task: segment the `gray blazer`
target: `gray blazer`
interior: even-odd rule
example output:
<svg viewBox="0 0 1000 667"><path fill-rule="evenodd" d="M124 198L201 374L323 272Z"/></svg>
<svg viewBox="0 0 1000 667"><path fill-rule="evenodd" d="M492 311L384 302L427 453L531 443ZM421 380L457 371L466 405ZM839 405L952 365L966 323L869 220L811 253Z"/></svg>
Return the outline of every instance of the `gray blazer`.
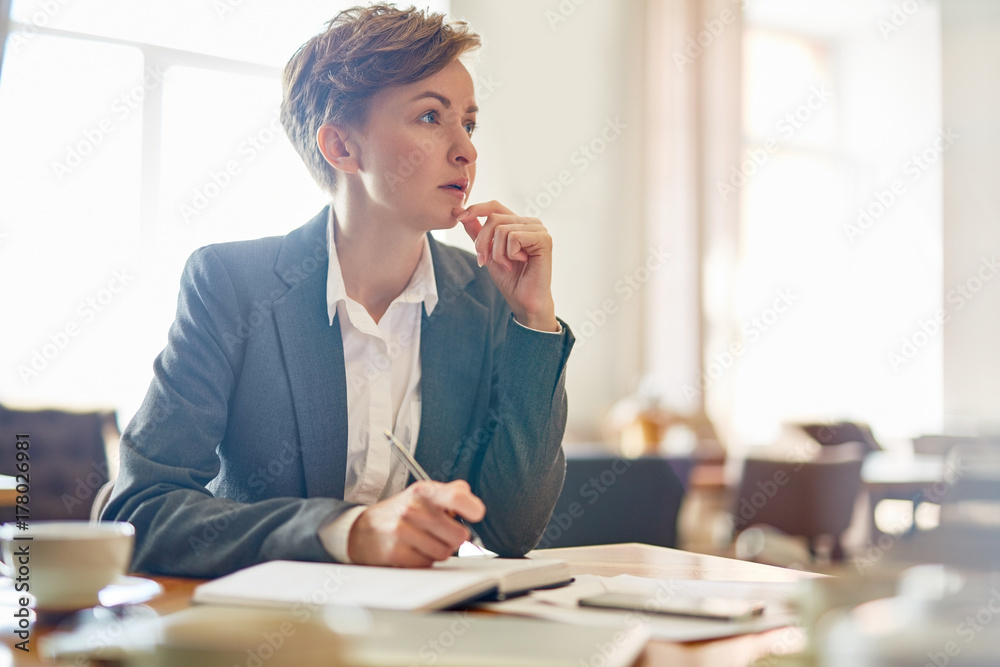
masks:
<svg viewBox="0 0 1000 667"><path fill-rule="evenodd" d="M122 435L120 476L102 518L129 521L137 528L133 571L209 578L270 559L331 561L316 532L353 505L343 501L347 450L347 381L343 352L339 323L330 326L325 298L328 257L325 210L287 236L206 246L193 253L183 272L176 318L169 332L167 345L154 362L154 376L142 406ZM432 316L423 315L420 341L422 410L416 457L435 480L466 479L487 507L485 520L476 527L488 547L504 556L521 556L539 541L563 484L565 465L561 444L566 419L565 364L574 340L567 326L562 336L531 331L515 323L503 297L472 255L430 239L439 299Z"/></svg>

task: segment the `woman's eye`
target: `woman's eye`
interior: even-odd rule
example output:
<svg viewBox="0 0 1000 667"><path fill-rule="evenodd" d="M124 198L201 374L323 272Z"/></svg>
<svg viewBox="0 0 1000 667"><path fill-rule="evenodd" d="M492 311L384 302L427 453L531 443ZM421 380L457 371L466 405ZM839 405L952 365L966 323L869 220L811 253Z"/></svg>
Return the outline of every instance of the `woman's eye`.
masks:
<svg viewBox="0 0 1000 667"><path fill-rule="evenodd" d="M465 124L465 128L469 136L472 136L477 126L476 122L472 121Z"/></svg>
<svg viewBox="0 0 1000 667"><path fill-rule="evenodd" d="M436 111L429 111L420 117L420 121L421 120L428 123L436 123L438 119L438 115Z"/></svg>

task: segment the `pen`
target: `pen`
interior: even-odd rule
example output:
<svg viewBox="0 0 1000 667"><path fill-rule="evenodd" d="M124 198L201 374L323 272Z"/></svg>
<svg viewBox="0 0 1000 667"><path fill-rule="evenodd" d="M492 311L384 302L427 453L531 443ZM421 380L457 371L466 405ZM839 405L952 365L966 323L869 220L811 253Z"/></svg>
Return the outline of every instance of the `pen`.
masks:
<svg viewBox="0 0 1000 667"><path fill-rule="evenodd" d="M398 457L407 469L413 476L416 480L431 480L431 478L415 459L406 447L403 446L387 428L384 433L389 443L391 451ZM463 518L455 515L455 519L467 528L470 534L470 542L482 551L486 551L484 544L475 529Z"/></svg>

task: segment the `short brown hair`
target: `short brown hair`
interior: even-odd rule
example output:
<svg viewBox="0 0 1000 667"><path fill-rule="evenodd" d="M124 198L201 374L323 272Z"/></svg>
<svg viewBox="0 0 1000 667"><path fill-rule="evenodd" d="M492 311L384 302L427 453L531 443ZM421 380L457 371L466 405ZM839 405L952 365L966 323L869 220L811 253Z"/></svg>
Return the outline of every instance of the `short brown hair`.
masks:
<svg viewBox="0 0 1000 667"><path fill-rule="evenodd" d="M414 7L399 9L389 4L378 4L366 7L354 7L343 11L327 23L325 30L308 41L295 53L285 67L280 118L286 133L314 178L324 190L333 193L337 176L318 149L317 132L322 125L328 123L350 127L363 127L371 98L386 86L408 84L437 73L463 54L480 46L481 40L464 21L447 21L443 14L419 11Z"/></svg>

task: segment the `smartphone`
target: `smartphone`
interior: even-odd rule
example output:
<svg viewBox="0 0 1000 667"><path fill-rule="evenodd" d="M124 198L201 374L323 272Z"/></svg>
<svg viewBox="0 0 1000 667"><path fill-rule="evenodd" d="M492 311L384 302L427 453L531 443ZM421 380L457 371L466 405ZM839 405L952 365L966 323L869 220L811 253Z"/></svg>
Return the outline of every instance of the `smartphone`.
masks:
<svg viewBox="0 0 1000 667"><path fill-rule="evenodd" d="M734 598L712 597L675 597L660 601L639 594L619 593L605 593L579 599L579 606L606 608L716 620L733 621L750 620L763 614L765 606L763 601Z"/></svg>

